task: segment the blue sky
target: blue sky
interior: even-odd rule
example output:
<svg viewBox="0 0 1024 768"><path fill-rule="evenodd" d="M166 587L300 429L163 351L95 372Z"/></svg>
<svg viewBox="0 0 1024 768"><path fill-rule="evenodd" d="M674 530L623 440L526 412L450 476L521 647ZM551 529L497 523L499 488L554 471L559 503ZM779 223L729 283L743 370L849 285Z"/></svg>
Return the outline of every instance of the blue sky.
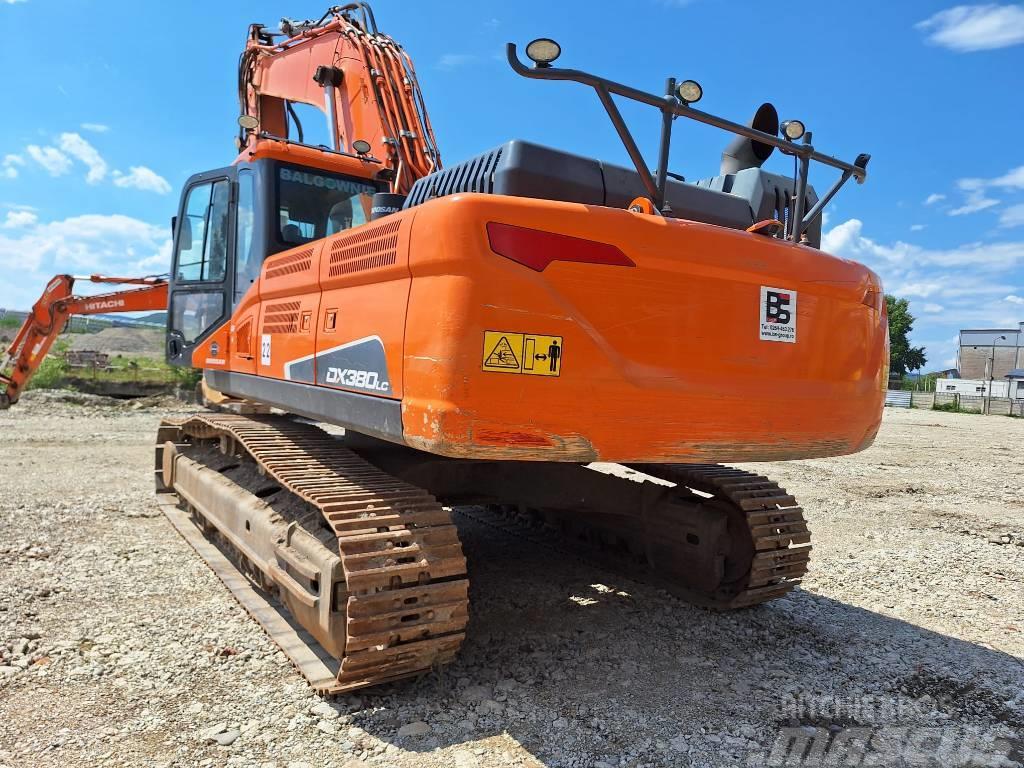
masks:
<svg viewBox="0 0 1024 768"><path fill-rule="evenodd" d="M629 164L593 93L575 84L528 81L514 75L504 62L503 43L552 35L563 45L562 65L587 69L639 87L658 91L667 76L699 79L705 90L704 109L744 122L762 100L773 100L782 116L802 119L813 131L817 148L851 160L859 151L873 154L868 184L848 186L827 212L825 248L866 263L881 274L889 291L908 298L918 319L912 340L927 347L929 370L952 363L958 328L1012 326L1024 318L1024 6L1017 4L954 5L947 2L816 3L806 13L766 12L763 3L704 0L638 0L627 5L596 2L411 2L375 0L378 25L406 46L416 64L444 160L451 164L514 137ZM0 0L0 26L9 31L0 53L7 107L0 129L0 307L28 308L53 273L150 274L168 270L169 224L181 185L191 173L228 165L234 157L236 63L249 22L275 26L279 17L319 17L326 5L312 2L189 2L161 3ZM693 179L715 174L727 134L681 121L676 124L671 169ZM656 114L641 106L622 108L653 165L658 126ZM765 166L788 174L793 161L775 157ZM821 191L832 176L825 171L811 177Z"/></svg>

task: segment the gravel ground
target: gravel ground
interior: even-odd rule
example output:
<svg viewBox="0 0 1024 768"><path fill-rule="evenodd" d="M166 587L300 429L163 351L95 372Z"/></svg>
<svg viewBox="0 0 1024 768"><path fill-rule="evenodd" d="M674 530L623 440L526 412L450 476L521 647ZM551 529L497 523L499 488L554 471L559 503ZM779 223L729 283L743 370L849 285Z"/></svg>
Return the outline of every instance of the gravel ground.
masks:
<svg viewBox="0 0 1024 768"><path fill-rule="evenodd" d="M470 563L472 614L469 638L458 661L438 674L327 702L320 700L158 512L152 498L150 442L167 402L138 406L32 392L0 421L0 766L261 766L283 768L374 766L612 766L823 765L822 754L852 765L1020 765L1024 758L1024 460L1024 420L889 409L875 447L854 457L757 466L802 499L815 537L815 559L802 589L765 607L718 615L462 517L457 520Z"/></svg>

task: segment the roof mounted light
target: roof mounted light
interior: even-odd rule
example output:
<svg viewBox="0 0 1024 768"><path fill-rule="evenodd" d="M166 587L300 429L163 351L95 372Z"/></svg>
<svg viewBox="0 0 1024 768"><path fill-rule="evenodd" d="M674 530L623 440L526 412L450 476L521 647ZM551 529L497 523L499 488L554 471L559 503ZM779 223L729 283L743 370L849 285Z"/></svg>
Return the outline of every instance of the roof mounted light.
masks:
<svg viewBox="0 0 1024 768"><path fill-rule="evenodd" d="M258 119L252 115L244 114L239 116L237 122L240 127L247 130L253 130L257 128L259 124Z"/></svg>
<svg viewBox="0 0 1024 768"><path fill-rule="evenodd" d="M679 99L686 104L696 103L702 98L703 94L702 87L696 81L687 79L677 85L676 93Z"/></svg>
<svg viewBox="0 0 1024 768"><path fill-rule="evenodd" d="M530 42L526 47L526 55L534 62L537 67L548 67L561 55L561 49L559 44L555 41L549 38L539 38Z"/></svg>
<svg viewBox="0 0 1024 768"><path fill-rule="evenodd" d="M352 147L355 152L360 155L364 155L369 154L372 148L370 143L364 140L356 140L352 142Z"/></svg>
<svg viewBox="0 0 1024 768"><path fill-rule="evenodd" d="M781 123L780 127L782 132L786 139L793 141L799 140L806 132L804 124L798 120L788 120Z"/></svg>

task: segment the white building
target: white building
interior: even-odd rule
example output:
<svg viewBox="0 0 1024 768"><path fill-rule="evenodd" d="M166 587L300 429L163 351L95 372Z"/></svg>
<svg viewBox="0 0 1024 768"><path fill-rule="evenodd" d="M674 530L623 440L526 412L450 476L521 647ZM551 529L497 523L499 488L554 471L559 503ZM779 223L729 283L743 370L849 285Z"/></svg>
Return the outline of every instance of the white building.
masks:
<svg viewBox="0 0 1024 768"><path fill-rule="evenodd" d="M987 396L998 398L1024 399L1024 378L1001 379L991 381L991 392L989 392L989 381L980 379L937 379L936 384L936 393L954 393L962 395Z"/></svg>

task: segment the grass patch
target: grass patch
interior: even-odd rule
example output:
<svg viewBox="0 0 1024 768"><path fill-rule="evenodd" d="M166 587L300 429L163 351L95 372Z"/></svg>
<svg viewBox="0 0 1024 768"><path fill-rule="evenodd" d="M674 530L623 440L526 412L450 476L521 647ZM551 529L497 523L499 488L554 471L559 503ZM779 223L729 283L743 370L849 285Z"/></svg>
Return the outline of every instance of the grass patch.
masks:
<svg viewBox="0 0 1024 768"><path fill-rule="evenodd" d="M168 389L179 387L191 391L202 378L202 370L169 365L163 360L141 356L118 356L110 358L108 369L95 368L69 367L65 355L71 343L67 340L61 339L54 343L50 351L28 383L26 389L74 388L74 381L102 383L135 383L145 385L166 385Z"/></svg>
<svg viewBox="0 0 1024 768"><path fill-rule="evenodd" d="M39 389L50 389L62 386L70 370L64 358L64 354L70 343L64 340L58 340L51 348L26 386L26 390Z"/></svg>
<svg viewBox="0 0 1024 768"><path fill-rule="evenodd" d="M952 413L960 413L978 415L982 415L981 411L963 408L953 401L948 403L934 404L931 410Z"/></svg>
<svg viewBox="0 0 1024 768"><path fill-rule="evenodd" d="M169 365L164 360L143 356L116 356L109 359L109 368L69 368L65 367L69 376L101 382L114 382L125 383L129 382L149 384L156 383L194 385L202 373L192 369Z"/></svg>

